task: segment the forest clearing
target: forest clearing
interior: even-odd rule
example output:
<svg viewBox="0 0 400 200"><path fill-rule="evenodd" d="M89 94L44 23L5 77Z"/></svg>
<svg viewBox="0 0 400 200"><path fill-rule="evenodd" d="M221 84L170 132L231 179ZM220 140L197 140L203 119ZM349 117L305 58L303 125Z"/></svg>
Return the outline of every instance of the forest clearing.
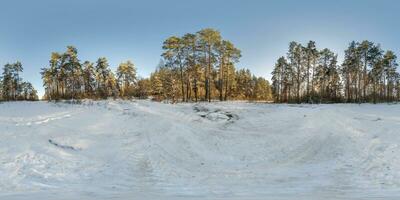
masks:
<svg viewBox="0 0 400 200"><path fill-rule="evenodd" d="M303 105L230 102L167 104L145 100L125 101L94 101L86 100L78 104L38 102L6 102L0 104L0 199L203 199L364 199L368 197L387 199L398 199L400 180L399 144L400 106L396 104L361 104Z"/></svg>

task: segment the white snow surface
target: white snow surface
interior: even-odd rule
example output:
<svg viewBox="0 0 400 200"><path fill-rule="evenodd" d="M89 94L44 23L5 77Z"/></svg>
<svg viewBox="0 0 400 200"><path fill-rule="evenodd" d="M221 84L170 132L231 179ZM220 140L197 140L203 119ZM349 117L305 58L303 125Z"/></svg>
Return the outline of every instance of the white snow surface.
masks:
<svg viewBox="0 0 400 200"><path fill-rule="evenodd" d="M85 101L81 104L34 102L13 102L0 104L0 200L66 199L75 199L266 199L400 199L400 105L379 104L291 105L282 105L240 102L169 104L146 101Z"/></svg>

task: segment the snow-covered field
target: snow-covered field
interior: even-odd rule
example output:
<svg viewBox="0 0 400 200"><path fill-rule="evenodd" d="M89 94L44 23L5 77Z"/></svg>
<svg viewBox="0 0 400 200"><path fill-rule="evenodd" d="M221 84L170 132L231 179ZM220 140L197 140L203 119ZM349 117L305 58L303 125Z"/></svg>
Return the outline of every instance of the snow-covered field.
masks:
<svg viewBox="0 0 400 200"><path fill-rule="evenodd" d="M235 103L164 104L147 101L87 101L79 105L61 103L31 102L0 103L0 199L10 200L19 199L91 199L277 199L400 199L400 105L286 105Z"/></svg>

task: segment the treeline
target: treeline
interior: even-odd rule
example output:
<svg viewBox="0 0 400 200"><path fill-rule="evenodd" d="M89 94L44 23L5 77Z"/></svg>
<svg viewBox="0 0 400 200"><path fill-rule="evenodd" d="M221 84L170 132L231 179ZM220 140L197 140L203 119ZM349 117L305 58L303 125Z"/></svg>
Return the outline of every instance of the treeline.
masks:
<svg viewBox="0 0 400 200"><path fill-rule="evenodd" d="M357 42L351 42L346 50L343 64L338 64L338 55L328 49L318 49L314 41L310 41L305 45L295 42L291 42L286 56L279 57L272 72L272 87L265 78L255 76L247 69L236 69L235 65L241 59L241 51L231 42L223 38L217 30L207 28L194 33L188 33L181 36L173 36L166 39L162 47L163 51L159 65L149 78L138 78L134 64L129 61L121 63L114 73L110 68L106 58L100 58L94 63L87 61L81 62L78 58L78 50L72 46L68 46L65 53L52 53L48 67L42 68L41 72L45 89L44 99L50 100L92 98L92 99L113 98L151 98L158 101L169 100L173 102L207 101L218 100L222 101L231 100L257 100L268 101L273 100L279 103L330 103L347 102L352 103L375 102L390 102L400 100L400 76L397 69L396 55L391 51L383 51L379 45L369 41ZM6 89L8 97L17 98L15 94L15 90Z"/></svg>
<svg viewBox="0 0 400 200"><path fill-rule="evenodd" d="M305 46L296 42L291 42L286 57L280 57L275 65L272 75L272 87L274 98L276 102L303 103L327 103L346 102L350 103L377 102L387 102L398 101L400 98L400 77L397 68L396 55L391 51L385 51L381 49L380 45L369 41L357 42L351 42L349 46L345 51L345 55L343 63L339 65L337 59L337 54L326 48L321 50L317 49L314 41L311 41Z"/></svg>
<svg viewBox="0 0 400 200"><path fill-rule="evenodd" d="M23 67L21 62L17 62L13 63L7 63L3 68L2 76L0 76L0 101L7 101L28 100L33 101L38 99L37 91L34 88L31 83L23 81L22 77L20 75L23 71Z"/></svg>
<svg viewBox="0 0 400 200"><path fill-rule="evenodd" d="M222 38L221 34L217 30L211 29L204 29L194 33L188 33L180 37L174 36L170 37L164 41L163 46L162 62L150 78L152 95L158 100L169 99L173 101L196 101L200 100L205 101L218 100L222 101L231 100L272 100L271 90L269 82L263 78L252 75L248 69L243 69L237 70L234 63L238 63L241 56L241 51L231 42Z"/></svg>
<svg viewBox="0 0 400 200"><path fill-rule="evenodd" d="M100 58L94 63L87 61L81 62L78 57L78 50L72 46L68 46L65 53L52 53L48 66L42 69L41 73L45 90L44 99L50 100L69 99L79 99L86 98L99 99L111 97L118 98L144 98L151 97L157 101L168 100L173 102L180 101L186 102L190 101L233 100L272 100L271 89L269 82L263 78L254 76L249 70L245 69L236 70L235 65L241 56L240 50L235 47L231 42L223 39L218 31L211 29L204 29L194 34L188 33L181 37L172 36L163 43L163 51L160 64L149 78L137 78L136 69L133 63L129 61L120 64L114 74L110 68L106 58Z"/></svg>

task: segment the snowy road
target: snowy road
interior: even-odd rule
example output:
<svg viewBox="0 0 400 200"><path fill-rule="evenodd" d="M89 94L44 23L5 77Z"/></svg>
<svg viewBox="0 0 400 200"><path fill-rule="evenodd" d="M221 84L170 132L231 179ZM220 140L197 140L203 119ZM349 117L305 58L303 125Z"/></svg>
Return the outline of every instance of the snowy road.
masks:
<svg viewBox="0 0 400 200"><path fill-rule="evenodd" d="M30 102L0 103L0 199L91 199L346 199L400 199L400 105L281 105L241 103L185 104L172 105L145 101L109 101L93 102L89 101L79 105L73 105L61 103Z"/></svg>

